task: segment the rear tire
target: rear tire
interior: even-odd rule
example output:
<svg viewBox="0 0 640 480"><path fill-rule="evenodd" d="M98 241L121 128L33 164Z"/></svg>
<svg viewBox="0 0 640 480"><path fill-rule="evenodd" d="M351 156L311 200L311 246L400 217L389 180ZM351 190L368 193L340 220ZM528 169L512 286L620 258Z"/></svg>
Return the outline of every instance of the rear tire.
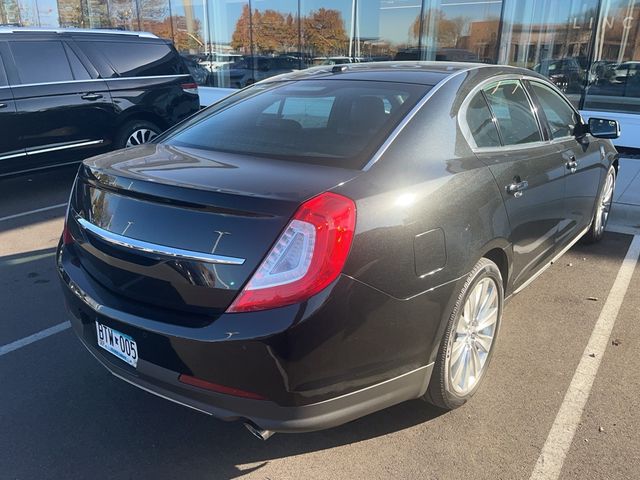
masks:
<svg viewBox="0 0 640 480"><path fill-rule="evenodd" d="M161 133L161 129L153 123L145 120L134 120L124 124L117 132L114 143L116 148L127 148L147 143Z"/></svg>
<svg viewBox="0 0 640 480"><path fill-rule="evenodd" d="M605 229L607 224L612 203L613 196L615 189L616 171L613 165L608 170L603 186L598 196L596 207L596 211L588 232L584 235L583 239L585 243L595 243L600 241L604 235Z"/></svg>
<svg viewBox="0 0 640 480"><path fill-rule="evenodd" d="M468 401L479 388L492 357L501 320L504 296L502 275L496 264L489 259L481 258L468 275L456 301L439 348L430 383L423 399L438 407L449 410L459 407Z"/></svg>

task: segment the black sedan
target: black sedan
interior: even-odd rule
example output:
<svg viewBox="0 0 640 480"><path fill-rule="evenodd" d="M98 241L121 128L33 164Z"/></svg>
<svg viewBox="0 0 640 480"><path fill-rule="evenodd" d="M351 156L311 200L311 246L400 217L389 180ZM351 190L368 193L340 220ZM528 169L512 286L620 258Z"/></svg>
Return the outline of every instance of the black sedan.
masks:
<svg viewBox="0 0 640 480"><path fill-rule="evenodd" d="M81 167L72 192L57 262L73 326L86 348L113 374L151 393L226 420L241 419L253 433L265 439L273 432L299 432L328 428L409 399L422 398L448 410L462 405L477 391L494 351L505 299L522 289L580 238L595 242L603 236L615 184L619 156L608 139L620 133L615 121L592 119L587 125L557 88L537 73L511 67L446 63L390 62L321 67L269 79L228 97L145 145L89 159Z"/></svg>

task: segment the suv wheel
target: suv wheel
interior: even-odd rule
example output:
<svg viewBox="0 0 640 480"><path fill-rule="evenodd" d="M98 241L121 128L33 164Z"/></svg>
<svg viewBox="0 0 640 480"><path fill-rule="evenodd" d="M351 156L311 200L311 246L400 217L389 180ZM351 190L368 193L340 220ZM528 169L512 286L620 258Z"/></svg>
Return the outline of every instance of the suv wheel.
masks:
<svg viewBox="0 0 640 480"><path fill-rule="evenodd" d="M450 410L463 405L477 390L488 368L493 351L501 320L504 294L502 277L497 264L483 257L474 267L468 276L460 292L446 328L438 353L429 387L424 399L438 407Z"/></svg>
<svg viewBox="0 0 640 480"><path fill-rule="evenodd" d="M162 131L159 127L150 122L142 120L136 120L127 123L121 127L116 136L115 144L116 148L127 148L147 143L158 135Z"/></svg>

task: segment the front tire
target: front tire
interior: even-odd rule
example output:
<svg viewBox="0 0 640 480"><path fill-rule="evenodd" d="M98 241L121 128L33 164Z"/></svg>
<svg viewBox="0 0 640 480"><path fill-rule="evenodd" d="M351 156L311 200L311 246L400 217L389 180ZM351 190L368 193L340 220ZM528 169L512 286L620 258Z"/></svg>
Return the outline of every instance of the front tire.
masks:
<svg viewBox="0 0 640 480"><path fill-rule="evenodd" d="M501 320L504 297L503 282L500 270L495 263L488 259L481 258L466 278L449 319L438 353L430 383L424 399L438 407L449 410L459 407L468 401L478 389L484 377L492 356Z"/></svg>
<svg viewBox="0 0 640 480"><path fill-rule="evenodd" d="M616 172L615 168L611 166L607 173L604 184L598 197L595 214L590 227L584 238L585 243L595 243L601 240L604 234L612 204L613 196L615 190Z"/></svg>

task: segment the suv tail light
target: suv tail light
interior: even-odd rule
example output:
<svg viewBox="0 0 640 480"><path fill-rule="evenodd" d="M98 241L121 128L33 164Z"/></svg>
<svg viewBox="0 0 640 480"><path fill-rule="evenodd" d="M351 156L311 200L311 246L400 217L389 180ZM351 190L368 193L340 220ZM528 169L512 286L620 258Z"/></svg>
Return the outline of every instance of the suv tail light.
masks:
<svg viewBox="0 0 640 480"><path fill-rule="evenodd" d="M62 240L64 245L70 245L74 243L75 241L74 237L72 235L69 230L66 219L64 225L64 226L62 234Z"/></svg>
<svg viewBox="0 0 640 480"><path fill-rule="evenodd" d="M197 83L183 83L185 84L181 84L181 87L185 93L198 94L198 87Z"/></svg>
<svg viewBox="0 0 640 480"><path fill-rule="evenodd" d="M346 261L351 245L355 228L356 216L355 203L349 198L327 191L302 204L256 271L226 312L241 312L270 309L304 301L322 290L338 277Z"/></svg>

